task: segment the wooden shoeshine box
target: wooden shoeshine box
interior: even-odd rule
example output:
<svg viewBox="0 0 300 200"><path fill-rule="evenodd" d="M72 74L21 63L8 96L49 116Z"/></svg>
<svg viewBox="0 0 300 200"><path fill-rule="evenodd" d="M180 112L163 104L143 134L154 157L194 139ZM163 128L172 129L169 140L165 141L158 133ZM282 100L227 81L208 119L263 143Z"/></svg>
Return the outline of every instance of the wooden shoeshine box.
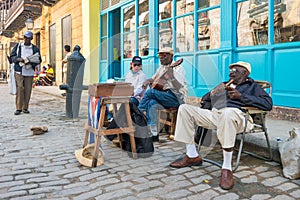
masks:
<svg viewBox="0 0 300 200"><path fill-rule="evenodd" d="M91 96L99 97L108 96L132 96L134 92L134 88L131 84L131 83L122 82L119 82L115 83L96 83L88 86L88 94Z"/></svg>

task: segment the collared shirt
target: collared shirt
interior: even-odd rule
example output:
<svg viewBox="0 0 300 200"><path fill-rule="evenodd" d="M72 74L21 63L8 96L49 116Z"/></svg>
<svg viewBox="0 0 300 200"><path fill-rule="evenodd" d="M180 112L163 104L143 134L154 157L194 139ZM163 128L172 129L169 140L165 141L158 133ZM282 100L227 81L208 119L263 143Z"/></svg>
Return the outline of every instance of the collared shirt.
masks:
<svg viewBox="0 0 300 200"><path fill-rule="evenodd" d="M126 74L125 78L125 82L131 83L134 87L134 97L138 99L139 100L141 99L144 93L144 89L142 87L143 84L146 79L146 76L142 70L139 71L135 73L131 70Z"/></svg>
<svg viewBox="0 0 300 200"><path fill-rule="evenodd" d="M32 56L33 54L33 47L31 43L29 46L24 45L24 43L21 43L21 57L24 59L28 57L28 56ZM30 66L27 64L22 67L22 75L25 76L34 76L34 69Z"/></svg>
<svg viewBox="0 0 300 200"><path fill-rule="evenodd" d="M186 101L188 92L187 88L186 75L185 70L180 64L179 66L173 67L174 75L175 79L183 86L177 91L182 95L183 98L182 99L185 103ZM165 65L163 65L159 67L156 72L152 77L152 78L154 81L161 77L169 68L169 66ZM165 84L164 89L174 89L174 87L172 83L172 81L167 81L166 86Z"/></svg>

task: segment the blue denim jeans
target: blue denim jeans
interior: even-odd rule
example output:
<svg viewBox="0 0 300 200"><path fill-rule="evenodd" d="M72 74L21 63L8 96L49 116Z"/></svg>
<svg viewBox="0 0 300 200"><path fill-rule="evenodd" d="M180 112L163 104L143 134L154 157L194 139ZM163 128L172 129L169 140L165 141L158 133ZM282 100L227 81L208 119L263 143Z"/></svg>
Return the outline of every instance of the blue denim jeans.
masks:
<svg viewBox="0 0 300 200"><path fill-rule="evenodd" d="M165 91L159 91L155 89L148 89L145 93L142 99L139 104L138 108L142 111L146 111L146 114L148 126L152 126L152 125L156 126L158 121L157 116L157 109L160 109L173 107L178 108L180 104L177 98L171 90Z"/></svg>

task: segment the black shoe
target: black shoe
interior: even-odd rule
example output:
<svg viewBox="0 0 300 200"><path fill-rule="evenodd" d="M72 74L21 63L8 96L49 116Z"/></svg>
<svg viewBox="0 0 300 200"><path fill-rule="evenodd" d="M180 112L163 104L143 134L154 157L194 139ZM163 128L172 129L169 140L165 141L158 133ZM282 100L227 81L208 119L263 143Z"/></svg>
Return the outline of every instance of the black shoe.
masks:
<svg viewBox="0 0 300 200"><path fill-rule="evenodd" d="M20 115L21 114L21 110L16 110L14 113L14 115Z"/></svg>
<svg viewBox="0 0 300 200"><path fill-rule="evenodd" d="M23 113L28 114L30 113L29 110L25 109L24 108Z"/></svg>
<svg viewBox="0 0 300 200"><path fill-rule="evenodd" d="M157 136L152 136L152 141L155 142L159 142L159 135L155 135Z"/></svg>

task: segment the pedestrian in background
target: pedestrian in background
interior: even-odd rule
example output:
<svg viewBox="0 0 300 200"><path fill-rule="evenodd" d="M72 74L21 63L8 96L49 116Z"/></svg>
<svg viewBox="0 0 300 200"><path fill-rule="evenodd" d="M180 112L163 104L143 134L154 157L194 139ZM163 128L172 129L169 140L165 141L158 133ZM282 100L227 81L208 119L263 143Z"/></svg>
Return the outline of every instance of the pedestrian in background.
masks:
<svg viewBox="0 0 300 200"><path fill-rule="evenodd" d="M63 60L62 61L62 68L63 66L62 73L62 82L65 83L66 83L67 75L67 65L68 59L67 61L68 57L73 53L71 53L71 49L70 45L65 45L64 48L65 56Z"/></svg>
<svg viewBox="0 0 300 200"><path fill-rule="evenodd" d="M46 65L48 66L47 70L45 72L45 76L41 76L39 80L40 84L40 85L45 86L52 86L55 79L55 76L54 69L53 69L51 64Z"/></svg>
<svg viewBox="0 0 300 200"><path fill-rule="evenodd" d="M33 33L30 31L26 31L24 34L24 42L17 44L13 49L10 56L11 59L14 64L14 68L15 72L14 74L16 82L17 93L16 94L16 110L14 114L17 115L21 114L21 112L28 114L30 113L28 109L32 90L32 86L35 68L41 63L41 59L40 52L39 48L31 43L31 41L33 38Z"/></svg>

